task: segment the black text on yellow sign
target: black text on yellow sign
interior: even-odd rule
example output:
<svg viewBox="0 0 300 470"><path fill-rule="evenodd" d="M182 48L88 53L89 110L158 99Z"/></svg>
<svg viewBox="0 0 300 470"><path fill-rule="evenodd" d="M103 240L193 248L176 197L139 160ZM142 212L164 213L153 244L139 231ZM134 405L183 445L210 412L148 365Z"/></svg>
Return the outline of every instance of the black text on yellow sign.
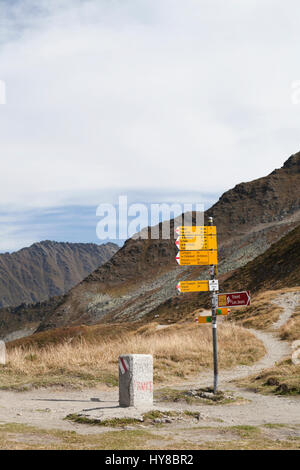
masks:
<svg viewBox="0 0 300 470"><path fill-rule="evenodd" d="M181 226L177 227L176 232L179 236L201 236L212 235L216 235L216 226Z"/></svg>
<svg viewBox="0 0 300 470"><path fill-rule="evenodd" d="M217 291L219 288L218 280L197 280L195 281L181 281L176 285L177 289L180 293L195 292Z"/></svg>
<svg viewBox="0 0 300 470"><path fill-rule="evenodd" d="M215 235L200 236L202 235L196 236L192 235L190 236L181 236L177 238L176 243L178 249L183 250L189 251L198 250L217 250L217 239Z"/></svg>
<svg viewBox="0 0 300 470"><path fill-rule="evenodd" d="M217 255L217 251L181 251L177 253L176 259L179 265L183 266L200 265L217 265L218 263Z"/></svg>

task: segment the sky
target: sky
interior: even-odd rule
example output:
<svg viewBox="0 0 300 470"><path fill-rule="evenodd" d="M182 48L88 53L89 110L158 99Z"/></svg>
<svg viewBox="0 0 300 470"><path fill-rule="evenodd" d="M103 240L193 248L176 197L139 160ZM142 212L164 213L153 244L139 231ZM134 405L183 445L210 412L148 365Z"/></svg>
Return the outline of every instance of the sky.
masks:
<svg viewBox="0 0 300 470"><path fill-rule="evenodd" d="M298 0L184 0L0 0L0 83L5 84L6 104L0 104L0 251L12 251L44 239L63 241L96 242L97 206L103 203L116 203L120 195L128 195L129 202L179 202L203 203L207 209L222 193L239 183L263 176L280 167L289 156L299 151L300 97L299 27L300 7Z"/></svg>

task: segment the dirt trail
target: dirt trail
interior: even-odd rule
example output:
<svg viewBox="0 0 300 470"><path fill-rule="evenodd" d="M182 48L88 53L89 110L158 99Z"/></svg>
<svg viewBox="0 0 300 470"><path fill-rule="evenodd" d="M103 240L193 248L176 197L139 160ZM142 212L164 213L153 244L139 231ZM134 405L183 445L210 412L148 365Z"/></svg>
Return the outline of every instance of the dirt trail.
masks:
<svg viewBox="0 0 300 470"><path fill-rule="evenodd" d="M265 396L236 388L231 381L257 372L272 365L290 353L290 347L288 343L278 339L276 330L287 321L300 300L300 291L279 295L273 302L283 307L283 312L280 318L269 331L251 330L264 344L267 352L264 358L252 366L240 366L228 371L224 370L220 371L219 383L221 388L247 400L239 404L209 406L205 405L190 406L176 403L155 403L154 408L162 410L196 410L202 413L205 417L203 425L223 426L228 425L257 425L267 423L277 423L300 424L300 397ZM85 413L92 418L100 417L104 418L129 416L134 417L140 416L144 410L118 408L118 391L102 387L102 391L97 389L78 391L72 391L43 389L23 392L0 391L0 422L14 422L34 425L41 428L52 429L74 430L79 433L88 434L106 432L108 428L93 427L64 420L65 416L71 413ZM178 389L186 389L211 385L213 378L211 372L200 375L199 380L176 387ZM177 425L176 433L180 432Z"/></svg>
<svg viewBox="0 0 300 470"><path fill-rule="evenodd" d="M248 329L264 344L266 351L266 355L258 362L250 366L238 366L233 369L227 370L222 370L219 375L219 385L222 386L233 380L239 379L256 373L263 369L272 367L275 363L279 361L284 357L289 355L291 351L291 348L288 342L280 340L277 335L276 332L282 325L286 323L294 311L300 300L300 292L287 292L289 293L282 294L275 298L273 302L276 306L282 307L283 311L278 321L267 331ZM208 386L213 384L212 372L205 372L207 373L202 373L197 383L193 382L187 383L181 388L187 388L187 386Z"/></svg>

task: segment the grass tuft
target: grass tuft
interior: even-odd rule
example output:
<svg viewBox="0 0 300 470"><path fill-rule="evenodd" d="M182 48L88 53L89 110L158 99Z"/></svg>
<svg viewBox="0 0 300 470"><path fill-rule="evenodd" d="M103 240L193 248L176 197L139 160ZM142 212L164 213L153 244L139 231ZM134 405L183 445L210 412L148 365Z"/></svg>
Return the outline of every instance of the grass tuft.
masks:
<svg viewBox="0 0 300 470"><path fill-rule="evenodd" d="M277 364L272 368L261 371L258 375L254 375L241 379L236 382L239 386L248 388L248 389L265 394L288 395L300 395L300 364L296 365L292 364L291 360L287 359Z"/></svg>

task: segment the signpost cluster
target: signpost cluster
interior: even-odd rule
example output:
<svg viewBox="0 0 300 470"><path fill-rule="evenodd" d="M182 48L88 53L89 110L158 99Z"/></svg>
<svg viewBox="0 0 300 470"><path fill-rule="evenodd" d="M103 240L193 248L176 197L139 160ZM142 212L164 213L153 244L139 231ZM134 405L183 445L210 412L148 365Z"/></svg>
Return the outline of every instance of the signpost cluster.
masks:
<svg viewBox="0 0 300 470"><path fill-rule="evenodd" d="M218 261L217 250L217 235L216 226L213 225L213 218L209 217L209 226L179 226L176 230L178 237L175 242L179 250L176 259L178 264L182 266L210 266L210 280L180 281L176 287L179 293L200 292L211 292L211 316L199 316L197 321L200 324L212 323L213 347L214 371L214 393L217 393L218 381L218 362L217 339L217 316L222 315L227 316L230 312L230 308L234 307L247 306L250 304L250 295L249 291L223 294L218 294L219 288L219 283L216 278Z"/></svg>

